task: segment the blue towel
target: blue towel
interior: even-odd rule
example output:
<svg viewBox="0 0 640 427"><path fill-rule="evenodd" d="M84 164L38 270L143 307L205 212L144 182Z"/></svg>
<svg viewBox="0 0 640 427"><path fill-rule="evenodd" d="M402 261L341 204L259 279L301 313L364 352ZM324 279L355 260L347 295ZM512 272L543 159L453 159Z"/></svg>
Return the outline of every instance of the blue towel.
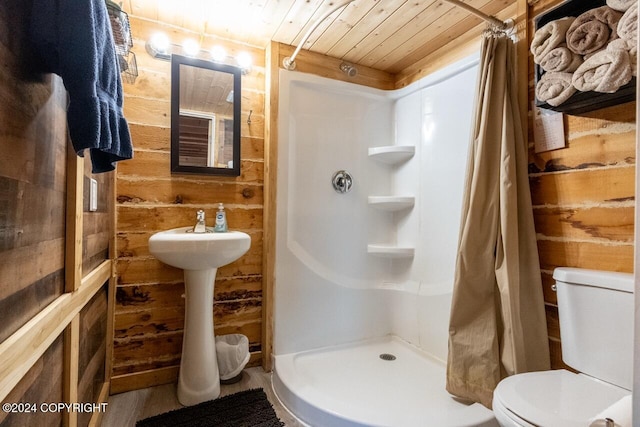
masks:
<svg viewBox="0 0 640 427"><path fill-rule="evenodd" d="M114 169L114 162L132 158L133 150L128 125L122 111L123 93L119 66L114 47L110 23L104 0L34 0L31 22L31 39L37 55L42 63L42 72L51 72L61 76L69 97L67 117L70 138L77 154L82 157L85 149L90 149L93 173L107 172Z"/></svg>

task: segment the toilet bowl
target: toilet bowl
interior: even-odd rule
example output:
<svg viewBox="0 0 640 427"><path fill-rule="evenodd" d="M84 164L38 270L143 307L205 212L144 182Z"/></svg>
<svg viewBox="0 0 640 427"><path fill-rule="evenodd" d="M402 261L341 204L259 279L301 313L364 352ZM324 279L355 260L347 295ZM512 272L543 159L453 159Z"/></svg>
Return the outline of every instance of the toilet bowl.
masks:
<svg viewBox="0 0 640 427"><path fill-rule="evenodd" d="M503 427L587 427L598 414L631 393L633 357L633 276L629 274L570 268L559 268L554 271L556 281L559 317L562 343L562 356L564 363L582 373L558 370L518 374L503 379L495 389L493 397L493 410L497 421Z"/></svg>

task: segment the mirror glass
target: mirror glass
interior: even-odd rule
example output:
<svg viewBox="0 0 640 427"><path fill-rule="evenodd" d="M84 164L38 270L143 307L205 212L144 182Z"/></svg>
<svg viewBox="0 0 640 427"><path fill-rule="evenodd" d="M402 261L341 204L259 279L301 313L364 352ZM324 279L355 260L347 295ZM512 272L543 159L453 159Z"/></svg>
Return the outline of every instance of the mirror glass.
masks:
<svg viewBox="0 0 640 427"><path fill-rule="evenodd" d="M237 67L172 54L171 121L171 171L177 173L192 173L225 175L240 176L240 120L241 70Z"/></svg>

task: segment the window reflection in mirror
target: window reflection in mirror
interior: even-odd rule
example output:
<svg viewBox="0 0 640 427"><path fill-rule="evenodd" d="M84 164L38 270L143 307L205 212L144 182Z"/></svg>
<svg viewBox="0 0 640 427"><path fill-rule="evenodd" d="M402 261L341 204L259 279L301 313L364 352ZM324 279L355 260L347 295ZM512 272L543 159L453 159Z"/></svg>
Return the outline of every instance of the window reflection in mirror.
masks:
<svg viewBox="0 0 640 427"><path fill-rule="evenodd" d="M216 174L236 176L240 174L240 70L236 67L190 58L172 55L172 172Z"/></svg>

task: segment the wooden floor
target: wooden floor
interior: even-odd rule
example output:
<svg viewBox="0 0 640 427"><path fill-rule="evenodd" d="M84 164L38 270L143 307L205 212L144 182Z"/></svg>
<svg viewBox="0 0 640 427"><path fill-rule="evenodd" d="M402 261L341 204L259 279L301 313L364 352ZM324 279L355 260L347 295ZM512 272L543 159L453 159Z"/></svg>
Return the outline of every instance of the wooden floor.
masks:
<svg viewBox="0 0 640 427"><path fill-rule="evenodd" d="M169 384L110 396L106 413L101 424L102 427L122 427L135 426L136 421L182 407L176 398L176 384ZM303 425L292 416L279 402L273 392L271 385L271 374L265 372L259 367L245 369L242 380L235 384L221 386L221 396L232 394L237 392L254 388L262 388L273 406L279 419L284 422L287 427L302 427Z"/></svg>

